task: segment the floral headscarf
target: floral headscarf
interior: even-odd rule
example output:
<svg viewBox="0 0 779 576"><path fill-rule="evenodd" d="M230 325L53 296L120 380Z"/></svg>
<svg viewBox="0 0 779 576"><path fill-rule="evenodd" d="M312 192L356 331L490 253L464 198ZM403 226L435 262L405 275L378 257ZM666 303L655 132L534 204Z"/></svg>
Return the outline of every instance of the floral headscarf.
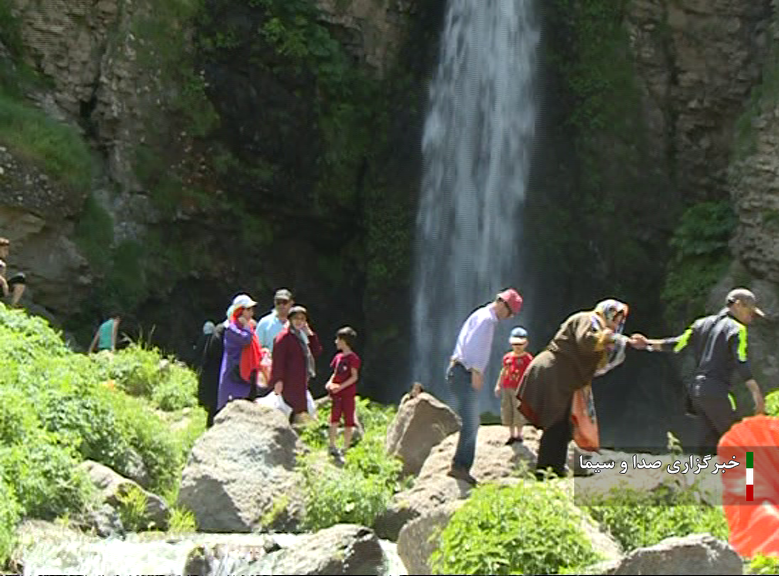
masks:
<svg viewBox="0 0 779 576"><path fill-rule="evenodd" d="M629 308L627 304L614 299L607 299L598 303L595 308L595 313L605 320L611 322L612 322L619 313L623 313L623 317L615 332L621 334L628 314Z"/></svg>
<svg viewBox="0 0 779 576"><path fill-rule="evenodd" d="M605 321L612 322L619 313L623 314L622 320L615 330L616 334L621 335L623 330L628 313L628 305L614 299L608 299L598 303L595 308L595 314ZM624 361L627 338L623 336L618 336L614 341L614 345L609 352L605 354L594 376L601 376L622 363Z"/></svg>

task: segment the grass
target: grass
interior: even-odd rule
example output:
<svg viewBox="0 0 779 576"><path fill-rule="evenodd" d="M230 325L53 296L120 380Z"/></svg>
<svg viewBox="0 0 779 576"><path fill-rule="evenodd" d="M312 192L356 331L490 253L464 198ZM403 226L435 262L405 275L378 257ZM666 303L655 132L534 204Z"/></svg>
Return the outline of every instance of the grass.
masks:
<svg viewBox="0 0 779 576"><path fill-rule="evenodd" d="M90 186L92 174L92 158L86 143L74 128L46 116L44 112L23 103L5 94L0 93L0 144L6 146L18 157L33 164L61 185L73 191L86 191Z"/></svg>

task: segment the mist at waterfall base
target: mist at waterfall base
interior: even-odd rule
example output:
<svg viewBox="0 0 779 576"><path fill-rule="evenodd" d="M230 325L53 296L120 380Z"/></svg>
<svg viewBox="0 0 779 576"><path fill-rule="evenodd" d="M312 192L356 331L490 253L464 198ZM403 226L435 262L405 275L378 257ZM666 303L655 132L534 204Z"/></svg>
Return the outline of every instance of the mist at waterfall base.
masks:
<svg viewBox="0 0 779 576"><path fill-rule="evenodd" d="M449 399L444 375L461 325L473 310L492 300L499 291L511 285L521 291L518 275L522 250L518 244L521 209L525 194L537 114L535 79L540 30L533 11L533 0L448 0L437 68L431 86L422 144L423 174L417 217L413 298L412 378L443 399ZM492 393L505 343L514 319L499 323L480 401L482 410L496 411L498 402Z"/></svg>

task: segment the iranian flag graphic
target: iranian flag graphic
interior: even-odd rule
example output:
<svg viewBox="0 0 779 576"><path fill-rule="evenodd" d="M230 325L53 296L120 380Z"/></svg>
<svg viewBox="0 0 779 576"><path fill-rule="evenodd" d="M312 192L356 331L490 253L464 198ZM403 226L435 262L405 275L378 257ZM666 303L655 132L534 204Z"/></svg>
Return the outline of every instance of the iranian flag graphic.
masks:
<svg viewBox="0 0 779 576"><path fill-rule="evenodd" d="M753 459L753 452L746 452L746 500L751 502L754 498L753 489L754 491Z"/></svg>

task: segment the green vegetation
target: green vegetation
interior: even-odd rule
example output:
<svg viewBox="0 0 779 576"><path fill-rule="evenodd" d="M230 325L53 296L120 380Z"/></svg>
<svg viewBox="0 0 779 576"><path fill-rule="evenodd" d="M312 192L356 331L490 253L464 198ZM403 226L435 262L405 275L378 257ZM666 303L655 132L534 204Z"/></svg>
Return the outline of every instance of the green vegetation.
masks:
<svg viewBox="0 0 779 576"><path fill-rule="evenodd" d="M126 530L137 532L149 530L152 527L146 524L146 514L147 498L143 491L137 487L133 486L119 495L119 505L118 510L122 525Z"/></svg>
<svg viewBox="0 0 779 576"><path fill-rule="evenodd" d="M7 309L0 304L0 496L0 565L12 542L16 517L30 517L48 519L76 516L88 507L94 496L92 485L76 466L84 459L96 460L126 476L141 463L149 479L147 488L156 493L174 495L186 457L195 439L204 430L205 416L200 409L192 412L187 426L172 430L166 417L159 416L154 405L168 408L193 402L180 400L180 393L158 392L178 384L194 397L192 374L174 364L155 370L163 359L158 352L132 347L115 355L113 362L105 357L90 358L70 351L56 332L42 318L30 317L21 311ZM137 507L129 500L127 513L132 515ZM127 396L122 389L134 391L138 397ZM170 412L171 419L182 415Z"/></svg>
<svg viewBox="0 0 779 576"><path fill-rule="evenodd" d="M555 271L577 286L575 294L582 296L603 293L621 294L639 310L658 306L663 275L655 263L665 256L666 231L674 212L673 199L661 179L646 127L625 18L627 14L628 0L555 0L550 6L550 57L560 81L559 100L566 112L560 114L560 146L573 146L574 158L560 154L558 160L561 166L548 172L547 180L539 185L548 191L530 198L527 226L538 252L532 256L541 266L555 261ZM583 264L591 271L582 275Z"/></svg>
<svg viewBox="0 0 779 576"><path fill-rule="evenodd" d="M73 128L46 116L44 112L21 102L0 91L0 145L5 145L20 159L28 161L41 169L59 184L79 193L89 188L92 174L92 159L87 145Z"/></svg>
<svg viewBox="0 0 779 576"><path fill-rule="evenodd" d="M132 26L133 35L139 39L138 61L144 69L151 71L155 79L173 89L160 91L160 96L167 98L165 109L181 115L185 119L186 128L192 135L200 137L207 135L218 123L218 117L205 92L205 82L203 74L195 68L190 29L204 9L203 0L172 0L162 3L153 3L153 10L143 11L139 10ZM156 125L153 117L147 127L153 135L165 125Z"/></svg>
<svg viewBox="0 0 779 576"><path fill-rule="evenodd" d="M91 193L87 198L75 231L75 238L77 245L95 269L100 270L109 269L111 262L111 248L114 239L113 220L111 216Z"/></svg>
<svg viewBox="0 0 779 576"><path fill-rule="evenodd" d="M768 575L779 574L779 557L775 556L765 556L760 554L752 558L745 573L750 574Z"/></svg>
<svg viewBox="0 0 779 576"><path fill-rule="evenodd" d="M765 408L766 414L770 416L779 417L779 390L775 390L765 396Z"/></svg>
<svg viewBox="0 0 779 576"><path fill-rule="evenodd" d="M726 200L718 202L705 202L693 205L684 213L671 241L675 253L669 267L663 292L668 318L671 322L675 319L682 319L687 322L706 312L706 301L711 288L727 270L730 260L728 245L730 234L735 225L735 218L729 202Z"/></svg>
<svg viewBox="0 0 779 576"><path fill-rule="evenodd" d="M109 381L131 396L149 398L160 410L173 411L196 405L197 379L192 371L171 357L164 359L160 350L155 347L145 347L133 342L130 346L113 354L101 353L94 356L100 381Z"/></svg>
<svg viewBox="0 0 779 576"><path fill-rule="evenodd" d="M169 532L174 533L192 533L196 531L196 520L193 512L189 510L179 507L172 507L169 522Z"/></svg>
<svg viewBox="0 0 779 576"><path fill-rule="evenodd" d="M727 521L720 506L708 506L700 504L693 489L684 491L668 489L646 492L627 487L612 491L609 496L593 498L587 508L594 519L610 532L626 552L642 547L652 546L669 537L707 532L720 539L727 540L729 534Z"/></svg>
<svg viewBox="0 0 779 576"><path fill-rule="evenodd" d="M473 490L468 500L454 515L441 534L441 545L430 558L434 574L551 574L575 570L597 562L599 558L581 528L582 517L574 509L569 496L554 482L539 483L532 481L524 481L516 486L483 485Z"/></svg>
<svg viewBox="0 0 779 576"><path fill-rule="evenodd" d="M22 511L14 491L10 485L4 482L0 481L0 566L3 566L6 560L12 553L15 541L15 527L20 517Z"/></svg>
<svg viewBox="0 0 779 576"><path fill-rule="evenodd" d="M325 414L320 414L317 421L309 424L301 437L312 452L300 458L298 464L303 474L306 513L305 524L308 529L317 530L341 523L355 523L367 526L373 525L375 519L385 510L393 494L406 486L400 476L402 465L400 461L387 455L384 446L387 428L395 413L395 407L385 407L359 398L357 411L359 419L365 430L362 440L351 448L345 457L346 463L342 469L329 464L326 451L328 422Z"/></svg>

